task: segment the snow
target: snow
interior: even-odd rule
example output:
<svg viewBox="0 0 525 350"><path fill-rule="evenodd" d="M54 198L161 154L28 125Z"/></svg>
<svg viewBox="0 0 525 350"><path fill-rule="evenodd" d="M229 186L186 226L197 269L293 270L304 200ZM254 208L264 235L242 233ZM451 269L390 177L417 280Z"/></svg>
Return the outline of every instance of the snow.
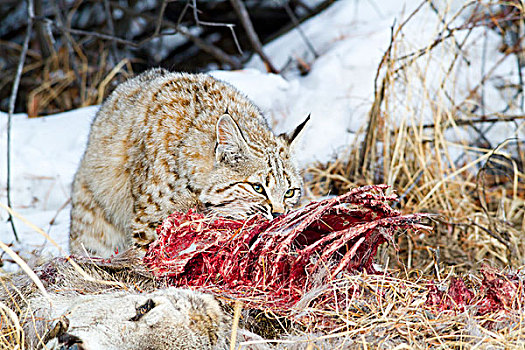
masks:
<svg viewBox="0 0 525 350"><path fill-rule="evenodd" d="M17 114L12 117L11 196L14 210L45 231L63 247L67 247L67 232L69 224L69 199L72 180L86 144L90 125L98 107L93 106L42 118L29 118L25 115ZM55 255L57 251L44 238L20 221L15 219L15 226L21 241L28 251L44 248ZM0 160L0 197L3 204L7 203L6 153L2 152ZM0 237L5 244L14 241L10 225L7 221L7 212L0 210ZM0 113L0 149L5 151L7 143L7 113Z"/></svg>
<svg viewBox="0 0 525 350"><path fill-rule="evenodd" d="M298 31L294 30L266 45L264 50L278 68L285 68L282 75L268 74L258 56L254 56L243 71L214 71L209 73L239 88L261 108L277 133L291 130L311 113L311 120L296 158L302 167L314 161L325 161L349 144L356 142L356 133L365 126L374 95L374 81L379 63L390 42L392 25L402 23L422 2L414 0L400 1L381 0L369 1L343 0L334 3L330 8L302 24L301 28L319 56L315 58ZM12 200L14 210L51 235L62 247L67 248L70 204L68 204L71 182L85 147L90 123L98 108L94 106L42 118L29 119L24 115L14 115L12 121ZM500 86L517 84L516 63L504 58L497 50L502 38L482 27L471 32L459 58L454 62L455 44L450 40L435 49L429 57L419 60L400 74L406 76L406 85L396 84L396 101L389 106L395 124L403 118L409 120L429 120L433 106L428 106L428 98L419 98L427 94L434 96L435 104L456 108L460 114L479 101L479 96L469 96L469 92L486 73L491 72L485 91L486 113L501 112L512 99L513 92ZM403 38L395 49L398 57L424 48L438 38L443 29L443 24L427 4L423 4L399 35ZM19 220L14 220L22 242L14 245L23 251L42 250L42 254L58 254L56 250L41 236ZM7 115L0 112L0 201L6 204L6 133ZM509 123L498 123L485 133L495 145L509 137L524 137L524 123L519 128ZM6 243L13 243L13 235L4 210L0 209L0 239ZM453 13L463 6L463 1L434 1L439 8L451 7L444 20L450 21ZM463 129L446 131L449 140L457 142L474 137ZM302 76L296 66L297 57L311 66L309 74ZM454 107L439 88L443 82L447 93L463 103ZM462 15L447 23L449 29L459 25L466 18ZM468 32L459 30L456 34L456 42L462 42ZM488 55L484 67L482 62L485 39ZM506 112L520 112L515 106ZM453 69L448 69L454 60Z"/></svg>

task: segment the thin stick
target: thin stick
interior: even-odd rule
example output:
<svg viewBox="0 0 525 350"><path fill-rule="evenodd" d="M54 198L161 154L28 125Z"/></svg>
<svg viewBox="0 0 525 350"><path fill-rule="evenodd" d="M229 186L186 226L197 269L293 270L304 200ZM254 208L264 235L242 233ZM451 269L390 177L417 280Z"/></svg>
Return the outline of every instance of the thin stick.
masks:
<svg viewBox="0 0 525 350"><path fill-rule="evenodd" d="M294 26L297 30L303 40L316 59L320 56L319 55L313 46L313 45L309 40L302 29L298 20L294 13L290 7L288 2L284 2L284 7Z"/></svg>
<svg viewBox="0 0 525 350"><path fill-rule="evenodd" d="M192 0L192 5L193 15L197 25L198 26L200 25L200 21L198 17L198 9L196 4L196 0Z"/></svg>
<svg viewBox="0 0 525 350"><path fill-rule="evenodd" d="M114 42L135 47L140 47L144 42L152 40L155 36L150 37L138 43L128 40L124 39L114 36L106 34L78 29L72 28L59 28L58 24L53 23L54 26L72 34L83 35L90 36L105 40L114 41ZM174 33L169 33L172 34Z"/></svg>
<svg viewBox="0 0 525 350"><path fill-rule="evenodd" d="M447 22L442 14L440 13L433 0L429 0L429 4L431 8L436 14L446 30L450 32L449 23L451 22ZM458 51L467 65L470 65L471 63L467 58L463 49L462 44L461 46L454 35L452 35L452 38L455 45Z"/></svg>
<svg viewBox="0 0 525 350"><path fill-rule="evenodd" d="M11 208L6 206L0 202L0 207L21 221L48 240L50 243L58 249L60 253L64 255L66 259L80 275L88 281L94 282L106 285L117 286L124 289L128 289L123 283L114 281L107 281L96 279L91 276L80 267L71 257L67 255L63 248L43 230L31 222L15 211ZM19 264L17 259L13 258L19 265L23 268L23 266ZM4 249L10 256L9 252ZM22 261L24 264L26 263ZM0 246L3 249L1 245Z"/></svg>
<svg viewBox="0 0 525 350"><path fill-rule="evenodd" d="M239 60L234 57L229 55L219 48L215 46L208 43L197 36L191 34L189 30L181 26L178 26L177 29L178 32L186 37L194 43L199 48L215 57L221 61L230 64L233 69L238 69L242 66Z"/></svg>
<svg viewBox="0 0 525 350"><path fill-rule="evenodd" d="M53 6L56 20L58 23L58 25L55 24L60 30L62 34L65 38L65 44L68 51L69 59L71 63L76 80L78 86L81 91L80 94L83 100L84 98L84 94L82 91L82 78L79 73L79 69L73 55L74 53L74 46L77 45L73 43L73 40L69 32L66 31L62 14L60 8L57 3L57 0L52 0L51 5Z"/></svg>
<svg viewBox="0 0 525 350"><path fill-rule="evenodd" d="M105 90L110 81L112 80L129 61L126 57L125 59L121 60L109 73L102 81L99 85L98 91L98 95L97 104L102 104L103 99Z"/></svg>
<svg viewBox="0 0 525 350"><path fill-rule="evenodd" d="M39 277L33 272L26 262L21 259L15 252L4 243L0 241L0 248L6 252L22 269L28 275L38 288L43 295L49 300L51 299Z"/></svg>
<svg viewBox="0 0 525 350"><path fill-rule="evenodd" d="M104 7L106 19L109 31L112 36L115 36L115 32L112 14L111 13L111 5L110 5L108 0L104 0ZM115 41L111 41L112 55L115 63L120 61L120 59Z"/></svg>
<svg viewBox="0 0 525 350"><path fill-rule="evenodd" d="M450 174L445 177L436 183L434 186L426 195L420 202L417 206L415 211L419 210L419 208L423 207L423 204L428 201L437 190L445 183L452 178L481 162L482 162L491 157L495 153L488 153L467 164L461 168ZM508 143L507 140L502 143L504 145Z"/></svg>
<svg viewBox="0 0 525 350"><path fill-rule="evenodd" d="M392 53L396 32L394 31L395 23L391 27L391 36L389 46L385 52L377 69L374 84L374 100L371 108L368 114L368 120L366 133L361 148L359 155L359 159L356 170L364 176L372 158L370 155L375 144L378 130L377 129L377 120L380 113L380 109L384 99L387 80L391 77L390 72L389 62L391 59L391 51ZM378 91L378 78L384 64L386 67L386 73L382 80L380 89Z"/></svg>
<svg viewBox="0 0 525 350"><path fill-rule="evenodd" d="M239 0L229 0L235 11L239 17L254 50L261 58L268 68L270 72L274 73L278 73L278 70L274 67L269 58L264 52L259 38L255 30L251 21L247 10L243 2Z"/></svg>
<svg viewBox="0 0 525 350"><path fill-rule="evenodd" d="M199 11L197 7L197 0L191 0L191 5L189 0L188 0L183 10L179 16L178 23L177 21L177 26L180 26L183 18L188 8L191 7L193 11L193 15L195 22L197 26L206 25L204 26L221 27L227 27L230 31L235 44L238 51L240 55L243 55L243 51L240 45L234 29L235 25L230 23L220 23L208 22L200 20L198 16ZM194 40L190 38L190 40Z"/></svg>
<svg viewBox="0 0 525 350"><path fill-rule="evenodd" d="M11 199L11 128L12 114L13 116L20 81L31 35L33 25L34 13L34 7L33 0L27 0L28 10L27 8L28 18L26 35L25 37L20 55L19 62L15 78L13 82L11 94L9 102L7 132L7 206L12 208ZM9 212L8 222L9 220L16 241L19 242L19 238L15 227L12 215Z"/></svg>
<svg viewBox="0 0 525 350"><path fill-rule="evenodd" d="M0 319L5 320L7 320L7 315L10 318L15 330L16 330L16 340L19 344L21 349L25 349L24 342L24 333L23 329L20 324L19 319L15 312L4 304L4 303L0 301L0 310L3 315ZM3 328L4 331L7 328Z"/></svg>
<svg viewBox="0 0 525 350"><path fill-rule="evenodd" d="M154 35L159 35L162 24L162 19L164 15L165 10L167 5L167 0L163 0L161 4L161 6L158 17L157 16L156 26L155 30Z"/></svg>
<svg viewBox="0 0 525 350"><path fill-rule="evenodd" d="M236 301L234 308L234 315L233 320L231 337L230 344L230 350L234 350L235 348L238 328L240 316L242 308L243 303L240 301Z"/></svg>
<svg viewBox="0 0 525 350"><path fill-rule="evenodd" d="M72 34L90 36L105 40L113 41L120 44L129 45L133 47L140 47L144 44L158 37L175 34L179 33L187 38L204 51L212 55L220 61L230 64L233 69L238 69L242 66L239 60L229 55L219 48L190 33L189 30L182 26L170 25L174 28L174 32L159 33L158 35L153 34L153 35L138 42L136 42L101 33L71 28L62 28L63 30ZM137 14L144 18L151 18L145 14Z"/></svg>
<svg viewBox="0 0 525 350"><path fill-rule="evenodd" d="M461 126L482 123L509 122L516 122L514 121L525 119L525 115L506 115L494 114L494 116L490 116L490 115L483 115L479 118L467 119L458 119L453 121L456 126ZM420 127L424 128L433 128L436 126L435 123L428 123L430 124L425 124Z"/></svg>

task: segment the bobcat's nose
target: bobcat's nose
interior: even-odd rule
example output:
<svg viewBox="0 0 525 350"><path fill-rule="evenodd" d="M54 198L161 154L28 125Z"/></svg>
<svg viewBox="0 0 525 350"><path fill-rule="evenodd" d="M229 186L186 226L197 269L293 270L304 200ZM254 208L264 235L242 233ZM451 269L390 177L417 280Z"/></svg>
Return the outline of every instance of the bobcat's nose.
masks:
<svg viewBox="0 0 525 350"><path fill-rule="evenodd" d="M274 219L281 215L286 213L286 209L282 204L276 203L278 204L272 203L270 206L269 210L273 218Z"/></svg>
<svg viewBox="0 0 525 350"><path fill-rule="evenodd" d="M276 212L272 212L272 216L274 219L283 214L284 213Z"/></svg>

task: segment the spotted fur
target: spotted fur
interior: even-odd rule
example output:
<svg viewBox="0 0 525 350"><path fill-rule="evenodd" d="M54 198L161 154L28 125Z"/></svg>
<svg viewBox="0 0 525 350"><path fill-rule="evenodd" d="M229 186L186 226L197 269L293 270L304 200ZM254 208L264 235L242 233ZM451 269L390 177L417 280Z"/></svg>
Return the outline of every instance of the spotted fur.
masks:
<svg viewBox="0 0 525 350"><path fill-rule="evenodd" d="M291 133L274 136L258 108L235 88L204 74L173 73L155 68L120 85L103 104L92 125L87 148L73 182L70 236L70 249L72 253L86 253L109 257L116 250L123 250L132 245L143 248L156 238L155 227L173 211L188 211L191 207L204 212L235 218L243 218L258 213L268 218L285 213L298 202L301 194L302 181L291 155L296 136L303 129L304 123Z"/></svg>

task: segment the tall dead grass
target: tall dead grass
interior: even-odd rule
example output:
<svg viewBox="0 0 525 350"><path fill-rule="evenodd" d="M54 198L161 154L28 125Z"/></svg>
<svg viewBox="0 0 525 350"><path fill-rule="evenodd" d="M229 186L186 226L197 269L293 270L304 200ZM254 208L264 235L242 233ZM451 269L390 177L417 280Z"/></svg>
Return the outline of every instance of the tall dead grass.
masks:
<svg viewBox="0 0 525 350"><path fill-rule="evenodd" d="M114 64L110 60L109 48L101 47L95 56L92 52L90 57L81 46L75 42L70 52L64 47L51 53L49 57L44 58L37 51L28 50L28 63L24 65L22 73L26 78L22 80L22 86L25 90L22 93L26 111L29 117L34 117L97 104L101 104L102 100L112 91L115 86L133 75L133 71L130 60L124 59ZM0 77L0 88L8 86L12 79L13 72L6 70L6 74ZM17 54L21 49L17 44L10 44L5 49L6 57Z"/></svg>
<svg viewBox="0 0 525 350"><path fill-rule="evenodd" d="M476 316L475 306L462 310L448 310L437 313L426 306L429 282L436 283L441 290L447 290L452 277L461 273L471 287L481 284L477 269L481 263L518 270L525 264L525 154L523 150L524 117L522 87L502 79L500 95L509 94L507 105L500 109L491 108L488 91L493 91L500 69L509 59L521 63L524 14L523 2L467 2L458 8L449 8L445 2L423 1L420 8L435 7L436 31L432 40L421 46L412 44L404 33L418 16L418 11L408 15L406 21L393 27L391 44L378 68L375 98L368 117L369 121L346 152L330 163L316 165L307 170L308 188L315 195L340 194L357 185L385 183L401 196L396 206L406 212L435 212L434 231L430 234L399 233L395 247L387 246L379 251L377 259L386 266L385 274L344 276L326 288L347 292L348 298L321 309L303 308L304 324L291 326L282 320L274 320L267 335L279 338L262 342L277 348L338 349L359 348L412 349L439 348L524 349L525 333L522 299L514 299L516 309ZM0 302L0 348L13 349L24 347L23 323L32 319ZM485 47L483 36L500 34L501 44L499 58L490 61L488 49L481 49L481 58L471 54L478 47ZM316 313L328 314L339 321L340 327L319 333L321 326L312 322ZM494 143L491 129L503 126L513 130L511 137ZM466 76L466 70L484 66L481 75L466 84L457 78ZM522 82L521 68L516 67L516 81ZM518 33L516 42L508 41L512 33ZM51 87L34 95L53 93ZM244 349L252 343L237 344Z"/></svg>
<svg viewBox="0 0 525 350"><path fill-rule="evenodd" d="M493 265L518 267L525 264L525 190L523 138L525 128L523 104L519 104L519 96L523 95L522 86L515 85L511 98L497 97L507 103L498 111L492 100L485 96L489 89L494 94L497 80L514 78L499 76L502 66L523 53L523 2L469 2L454 11L440 1L441 9L436 8L436 22L442 21L432 41L421 47L414 47L404 34L406 22L393 28L391 43L378 69L375 98L368 117L368 123L358 136L358 140L334 161L307 169L310 190L317 195L339 194L356 185L386 183L401 197L397 206L406 212L428 212L436 214L434 234L421 236L401 235L398 240L399 252L390 251L393 265L426 270L435 258L445 266L454 266L461 271L470 271L483 261ZM487 36L498 34L503 45L512 31L517 31L521 38L498 53L479 48ZM481 67L485 67L478 80L465 79ZM509 138L496 137L493 128L505 129ZM521 81L521 68L517 67L515 81ZM432 2L423 2L422 6L434 6ZM417 19L417 10L408 18Z"/></svg>

